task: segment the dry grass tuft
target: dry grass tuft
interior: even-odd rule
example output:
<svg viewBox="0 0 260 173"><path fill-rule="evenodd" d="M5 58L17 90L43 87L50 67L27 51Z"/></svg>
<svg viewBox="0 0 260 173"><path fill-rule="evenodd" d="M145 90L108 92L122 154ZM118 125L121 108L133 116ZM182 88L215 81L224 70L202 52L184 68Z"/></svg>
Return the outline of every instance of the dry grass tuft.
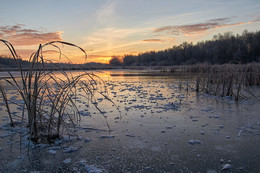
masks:
<svg viewBox="0 0 260 173"><path fill-rule="evenodd" d="M71 43L58 41L53 41L39 46L36 52L32 54L29 60L29 67L23 67L18 60L18 56L12 44L7 41L0 39L0 42L4 44L9 50L14 60L19 71L19 78L15 77L12 73L8 71L9 77L0 80L0 91L3 97L10 119L11 125L14 125L10 108L10 101L3 85L4 82L7 87L12 87L18 92L24 103L16 104L24 109L27 114L26 120L30 135L30 139L36 142L40 142L45 141L52 142L54 139L59 138L62 133L66 133L70 135L76 135L69 127L73 126L80 121L80 114L76 103L77 89L80 87L85 92L92 96L87 99L91 100L95 90L100 91L100 85L104 85L101 79L93 73L83 72L75 76L68 72L57 66L61 75L63 76L57 76L55 72L49 71L45 64L48 60L43 57L43 51L44 53L46 46L54 48L59 55L65 57L59 48L58 44L66 45L77 49L83 53L86 60L87 56L86 52L78 46ZM24 121L24 117L21 117L20 121Z"/></svg>
<svg viewBox="0 0 260 173"><path fill-rule="evenodd" d="M222 97L229 96L233 98L237 101L241 99L246 99L250 96L254 96L254 94L250 91L250 87L255 86L260 86L260 64L252 63L253 64L239 65L230 64L218 65L212 65L204 64L182 67L182 71L186 73L190 74L195 77L195 83L190 83L190 87L193 88L197 92L204 92L209 94L221 96Z"/></svg>

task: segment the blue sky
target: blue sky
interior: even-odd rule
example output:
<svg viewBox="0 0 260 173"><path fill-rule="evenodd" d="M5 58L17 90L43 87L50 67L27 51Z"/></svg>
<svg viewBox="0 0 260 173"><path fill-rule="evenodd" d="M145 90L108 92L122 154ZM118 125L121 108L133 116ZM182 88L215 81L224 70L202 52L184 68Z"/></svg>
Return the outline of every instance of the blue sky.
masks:
<svg viewBox="0 0 260 173"><path fill-rule="evenodd" d="M216 34L230 31L236 34L241 34L243 30L254 31L258 31L260 24L260 0L254 0L184 0L180 1L174 0L74 0L46 0L42 1L28 0L0 0L0 38L5 39L13 43L19 54L25 59L36 48L38 44L54 40L61 40L74 43L86 49L89 56L88 61L104 62L106 64L112 55L120 56L127 54L135 54L146 51L167 49L174 45L178 45L185 41L195 43L199 41L211 39ZM75 62L79 56L73 49L71 55L75 55Z"/></svg>

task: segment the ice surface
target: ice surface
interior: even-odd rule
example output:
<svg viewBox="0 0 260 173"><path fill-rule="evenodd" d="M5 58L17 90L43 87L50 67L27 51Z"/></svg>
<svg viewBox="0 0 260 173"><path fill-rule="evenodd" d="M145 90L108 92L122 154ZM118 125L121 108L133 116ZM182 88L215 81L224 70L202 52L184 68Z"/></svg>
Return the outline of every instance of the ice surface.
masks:
<svg viewBox="0 0 260 173"><path fill-rule="evenodd" d="M87 165L86 164L85 169L88 173L105 173L108 172L103 169L101 169L94 165Z"/></svg>
<svg viewBox="0 0 260 173"><path fill-rule="evenodd" d="M222 170L228 170L232 168L230 164L225 164L222 166Z"/></svg>

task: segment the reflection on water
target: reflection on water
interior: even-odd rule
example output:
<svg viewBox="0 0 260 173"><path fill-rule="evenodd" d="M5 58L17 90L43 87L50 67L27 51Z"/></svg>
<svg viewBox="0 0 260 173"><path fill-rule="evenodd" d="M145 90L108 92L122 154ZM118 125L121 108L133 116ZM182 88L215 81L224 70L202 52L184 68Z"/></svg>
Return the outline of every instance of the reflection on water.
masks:
<svg viewBox="0 0 260 173"><path fill-rule="evenodd" d="M225 164L231 164L231 172L260 172L260 146L260 132L259 101L242 101L237 103L227 98L220 98L202 94L197 95L194 91L179 90L179 84L180 78L155 71L125 71L116 70L112 71L94 71L105 82L109 97L114 103L106 99L96 91L93 103L98 106L107 118L106 121L93 104L83 97L84 92L78 89L77 103L83 116L77 131L84 140L74 141L71 145L80 149L70 154L64 154L63 149L58 149L56 156L50 155L45 147L38 152L33 152L34 157L39 161L39 169L48 170L44 165L51 164L50 169L57 170L57 165L52 165L50 160L55 159L61 166L65 158L72 158L71 166L80 171L85 169L78 163L84 159L88 165L94 165L101 167L109 172L210 172L220 172ZM19 168L24 167L29 170L35 170L28 166L34 161L26 158L24 165L17 163ZM0 105L1 123L5 122L6 115L4 111L4 107ZM6 144L12 140L5 136L1 142L1 148L6 148ZM108 133L107 121L112 131ZM84 73L72 71L71 74ZM57 76L62 77L58 72L54 72ZM45 158L38 157L40 152ZM18 115L22 110L16 110ZM2 153L8 149L3 149Z"/></svg>

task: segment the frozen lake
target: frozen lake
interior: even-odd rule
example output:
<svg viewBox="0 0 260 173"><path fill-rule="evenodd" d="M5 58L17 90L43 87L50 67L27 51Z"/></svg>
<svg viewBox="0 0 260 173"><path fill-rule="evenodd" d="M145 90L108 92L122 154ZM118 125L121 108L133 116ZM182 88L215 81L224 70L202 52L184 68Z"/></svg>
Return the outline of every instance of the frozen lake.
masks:
<svg viewBox="0 0 260 173"><path fill-rule="evenodd" d="M1 97L0 99L0 153L1 157L0 166L0 172L29 172L33 171L48 172L154 172L219 172L223 171L238 172L260 172L260 100L256 98L236 102L229 98L222 98L201 93L199 94L191 90L179 89L179 83L187 80L181 80L177 77L156 71L125 71L115 70L113 71L94 72L104 80L109 97L115 104L107 100L100 94L96 93L92 105L85 99L83 91L79 90L77 98L79 109L83 118L75 131L79 134L79 139L64 139L54 145L37 145L31 147L29 155L27 155L27 145L20 141L23 137L17 131L11 132L4 126L9 120ZM9 91L15 101L20 99L14 91ZM107 118L105 119L93 105L98 106ZM22 111L13 106L15 114L20 115ZM110 133L106 122L110 127Z"/></svg>

